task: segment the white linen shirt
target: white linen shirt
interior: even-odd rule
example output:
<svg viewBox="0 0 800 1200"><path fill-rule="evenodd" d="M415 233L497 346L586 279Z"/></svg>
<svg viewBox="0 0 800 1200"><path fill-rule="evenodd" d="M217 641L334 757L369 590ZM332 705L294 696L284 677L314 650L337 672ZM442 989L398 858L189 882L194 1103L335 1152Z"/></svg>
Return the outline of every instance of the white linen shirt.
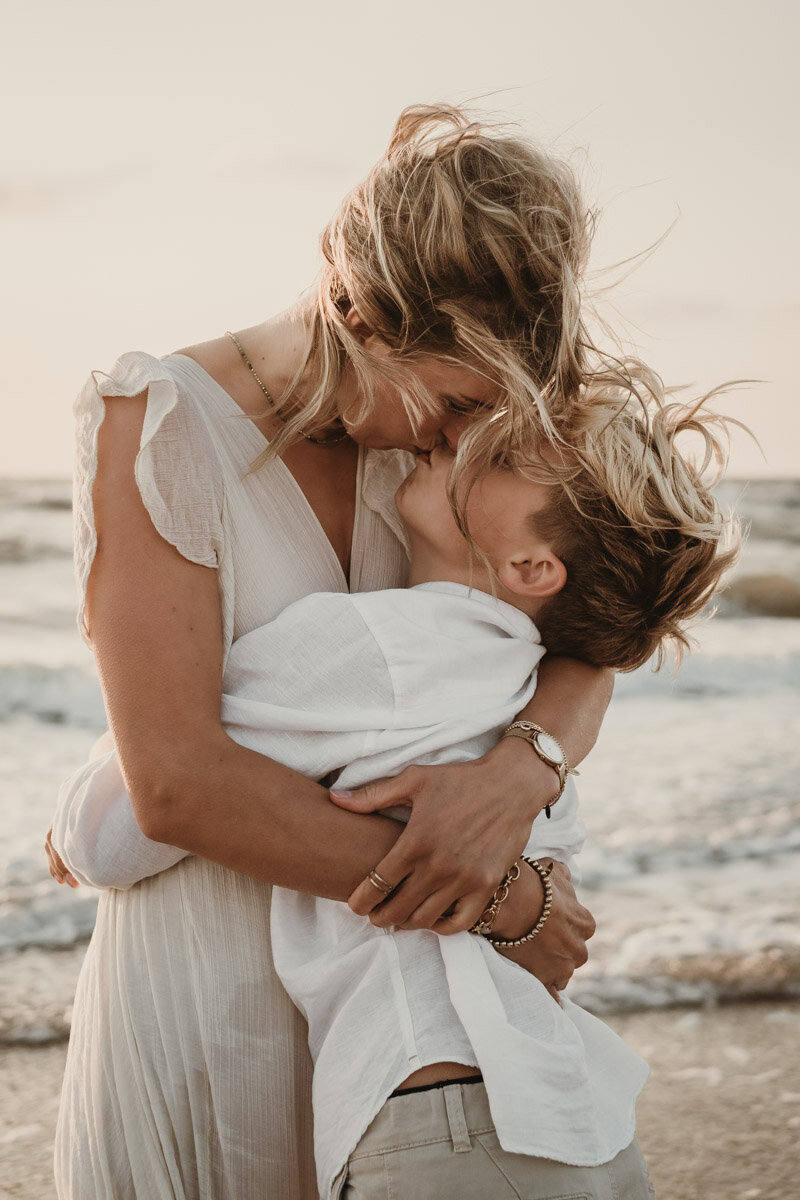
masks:
<svg viewBox="0 0 800 1200"><path fill-rule="evenodd" d="M647 1077L647 1067L607 1026L565 999L559 1007L540 982L479 937L378 929L338 903L275 887L272 900L272 942L276 969L290 996L307 1018L314 1071L315 1152L321 1196L339 1196L349 1155L393 1090L417 1068L444 1060L478 1066L483 1075L498 1136L504 1149L583 1166L611 1160L634 1136L636 1098ZM518 609L454 583L432 583L405 590L309 595L233 643L225 669L222 718L235 740L317 779L338 771L338 786L350 787L395 774L411 763L467 761L485 753L533 695L542 647L534 624ZM96 883L100 859L104 878L132 883L130 861L140 877L168 868L185 853L142 838L111 754L77 772L63 789L53 837L75 874ZM570 860L584 839L571 779L549 822L543 815L534 823L526 854Z"/></svg>

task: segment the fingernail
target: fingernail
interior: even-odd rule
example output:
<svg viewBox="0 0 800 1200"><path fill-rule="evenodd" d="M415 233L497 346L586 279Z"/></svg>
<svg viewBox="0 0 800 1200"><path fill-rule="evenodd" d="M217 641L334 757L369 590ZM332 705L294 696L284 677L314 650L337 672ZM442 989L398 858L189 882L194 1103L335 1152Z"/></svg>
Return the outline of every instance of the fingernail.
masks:
<svg viewBox="0 0 800 1200"><path fill-rule="evenodd" d="M78 881L69 873L66 877L66 881L70 887L75 888L79 886Z"/></svg>
<svg viewBox="0 0 800 1200"><path fill-rule="evenodd" d="M352 798L353 794L352 790L346 789L331 788L329 790L331 795L337 796L341 798Z"/></svg>

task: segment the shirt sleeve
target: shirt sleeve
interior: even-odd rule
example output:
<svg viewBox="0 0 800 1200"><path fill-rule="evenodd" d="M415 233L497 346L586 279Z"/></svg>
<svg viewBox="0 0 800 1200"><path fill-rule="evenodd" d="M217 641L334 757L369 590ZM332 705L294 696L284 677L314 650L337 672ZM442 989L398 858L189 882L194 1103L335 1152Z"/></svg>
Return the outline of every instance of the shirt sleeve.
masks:
<svg viewBox="0 0 800 1200"><path fill-rule="evenodd" d="M392 719L394 695L383 657L370 631L346 594L313 594L291 605L278 618L235 641L225 671L222 720L231 738L312 778L320 778L364 756L379 730ZM90 761L66 779L59 792L52 834L54 847L77 879L93 887L125 889L142 879L168 869L188 854L184 850L148 840L139 828L115 752L110 751Z"/></svg>
<svg viewBox="0 0 800 1200"><path fill-rule="evenodd" d="M276 619L245 634L234 642L226 664L222 708L223 725L233 739L310 777L318 780L368 755L377 735L394 721L395 697L392 681L382 651L348 593L314 593L288 606Z"/></svg>
<svg viewBox="0 0 800 1200"><path fill-rule="evenodd" d="M88 642L86 619L86 589L97 546L92 494L97 468L98 434L109 402L120 403L147 391L147 408L134 473L143 502L159 534L190 561L213 568L218 567L222 552L224 487L218 452L199 404L178 385L164 362L136 351L122 356L109 373L93 372L75 401L76 464L73 501L76 575L79 592L79 629Z"/></svg>
<svg viewBox="0 0 800 1200"><path fill-rule="evenodd" d="M52 829L52 842L65 864L79 882L101 889L113 888L123 890L145 878L170 868L189 854L185 850L149 840L140 829L123 779L116 752L112 750L91 760L71 775L60 788Z"/></svg>

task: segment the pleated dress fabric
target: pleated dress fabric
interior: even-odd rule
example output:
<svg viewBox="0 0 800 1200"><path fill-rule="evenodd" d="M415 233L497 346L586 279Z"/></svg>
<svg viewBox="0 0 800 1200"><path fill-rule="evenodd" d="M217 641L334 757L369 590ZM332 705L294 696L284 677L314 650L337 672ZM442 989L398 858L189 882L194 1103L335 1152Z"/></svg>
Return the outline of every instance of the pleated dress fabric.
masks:
<svg viewBox="0 0 800 1200"><path fill-rule="evenodd" d="M61 1200L268 1200L313 1200L318 1196L312 1150L311 1067L305 1024L275 975L269 941L271 886L192 856L127 890L102 892L94 932L79 980L55 1148L56 1191ZM266 441L229 395L193 360L179 354L160 360L136 352L122 356L109 374L94 373L76 401L77 451L74 512L81 627L85 631L85 590L96 547L91 495L96 469L97 437L107 401L120 403L147 390L148 403L136 473L139 490L157 530L187 558L218 570L225 644L274 618L288 603L312 592L349 590L339 561L298 485L280 460L247 474ZM393 504L394 491L410 467L406 454L361 450L350 584L354 592L402 585L407 563Z"/></svg>

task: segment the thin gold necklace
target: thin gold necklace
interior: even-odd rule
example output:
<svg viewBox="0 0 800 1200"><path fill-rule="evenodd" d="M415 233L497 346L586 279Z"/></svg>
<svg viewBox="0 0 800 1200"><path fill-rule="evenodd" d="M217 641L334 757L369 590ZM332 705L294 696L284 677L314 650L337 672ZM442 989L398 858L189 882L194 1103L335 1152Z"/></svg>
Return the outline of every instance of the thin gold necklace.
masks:
<svg viewBox="0 0 800 1200"><path fill-rule="evenodd" d="M236 347L245 365L253 376L256 382L267 399L273 412L283 424L288 424L287 419L276 403L270 392L256 371L237 336L232 331L226 331L226 335L230 338ZM303 438L316 445L327 447L331 447L342 442L348 435L347 430L343 429L324 437L317 437L303 433Z"/></svg>

